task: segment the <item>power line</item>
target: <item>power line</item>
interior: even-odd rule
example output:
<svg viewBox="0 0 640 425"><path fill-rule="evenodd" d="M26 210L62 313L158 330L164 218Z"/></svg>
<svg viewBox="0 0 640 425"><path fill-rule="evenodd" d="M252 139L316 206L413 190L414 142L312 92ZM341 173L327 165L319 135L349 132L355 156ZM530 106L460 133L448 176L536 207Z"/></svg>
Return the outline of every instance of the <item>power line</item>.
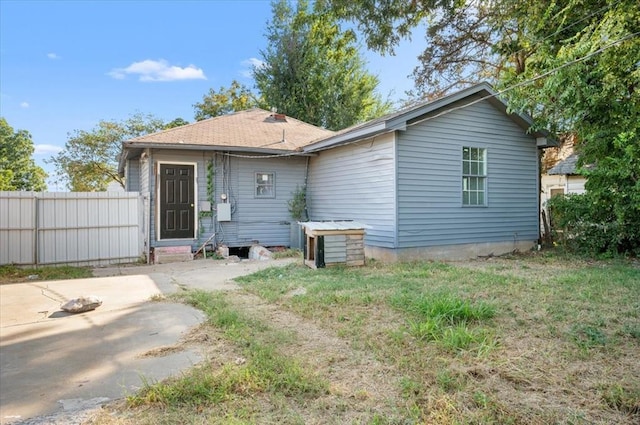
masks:
<svg viewBox="0 0 640 425"><path fill-rule="evenodd" d="M512 90L532 83L548 76L558 71L567 67L586 60L616 45L640 35L640 31L628 35L612 42L584 56L572 60L527 80L520 82L495 93L484 96L462 105L448 109L436 114L411 123L410 126L425 122L445 115L452 112L466 108L491 98L500 96ZM227 153L223 154L232 157L251 159L262 159L283 157L296 156L304 156L306 153L293 152L288 153L269 155L242 155Z"/></svg>
<svg viewBox="0 0 640 425"><path fill-rule="evenodd" d="M532 83L548 76L562 69L588 59L612 47L625 41L640 35L640 31L628 35L612 42L582 57L570 61L559 66L534 77L511 86L495 93L477 99L465 104L445 110L437 114L412 123L409 125L414 125L448 114L448 113L462 109L491 98L500 96L505 93L515 89Z"/></svg>
<svg viewBox="0 0 640 425"><path fill-rule="evenodd" d="M560 28L551 34L535 42L531 48L522 48L510 54L514 55L530 49L539 45L550 38L555 36L564 31L594 16L605 10L609 9L620 4L623 0L619 0L611 4L605 6L574 22L566 26Z"/></svg>

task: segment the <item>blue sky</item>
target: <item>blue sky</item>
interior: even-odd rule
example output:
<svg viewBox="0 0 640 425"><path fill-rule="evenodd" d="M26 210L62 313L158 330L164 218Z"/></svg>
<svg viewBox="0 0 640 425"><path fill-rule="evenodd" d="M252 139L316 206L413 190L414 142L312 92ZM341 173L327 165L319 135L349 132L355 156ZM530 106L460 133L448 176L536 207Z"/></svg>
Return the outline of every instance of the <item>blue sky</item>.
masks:
<svg viewBox="0 0 640 425"><path fill-rule="evenodd" d="M137 112L154 115L166 121L179 117L191 122L194 116L193 104L200 101L209 90L227 86L235 79L251 87L253 83L249 71L266 43L264 35L267 21L271 18L270 2L266 0L208 1L60 1L0 0L0 113L15 130L22 129L29 131L36 146L35 161L51 173L51 167L42 162L64 146L69 134L76 130L91 130L101 120L122 120ZM408 76L417 63L417 56L423 47L419 36L413 42L403 42L393 58L362 50L370 71L380 77L380 93L397 102L414 84Z"/></svg>

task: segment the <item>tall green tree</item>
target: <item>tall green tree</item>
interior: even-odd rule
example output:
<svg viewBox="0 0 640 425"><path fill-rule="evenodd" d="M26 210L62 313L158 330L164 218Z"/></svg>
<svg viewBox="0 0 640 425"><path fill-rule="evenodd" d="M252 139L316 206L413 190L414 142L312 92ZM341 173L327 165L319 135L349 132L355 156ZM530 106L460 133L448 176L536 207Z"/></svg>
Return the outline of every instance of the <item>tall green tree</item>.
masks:
<svg viewBox="0 0 640 425"><path fill-rule="evenodd" d="M539 125L574 133L580 141L577 150L584 173L587 177L586 195L575 198L572 202L587 205L588 214L581 219L589 225L581 227L591 235L586 239L600 241L598 245L588 244L591 251L626 252L640 253L640 10L636 1L590 1L586 10L584 1L571 0L547 6L547 14L572 26L557 34L548 30L527 61L527 68L522 74L503 72L501 82L503 88L518 87L506 93L513 107L534 113ZM576 209L576 205L565 205L571 209Z"/></svg>
<svg viewBox="0 0 640 425"><path fill-rule="evenodd" d="M195 119L198 121L218 116L259 106L259 100L257 96L253 94L249 88L235 80L233 80L229 88L222 87L217 91L210 89L208 93L203 96L202 102L194 104L195 114Z"/></svg>
<svg viewBox="0 0 640 425"><path fill-rule="evenodd" d="M586 196L575 198L574 210L589 211L582 229L600 229L598 250L640 253L640 93L640 10L636 0L558 0L551 2L528 0L420 0L409 2L401 0L364 0L357 2L329 0L330 7L341 16L354 19L365 35L369 46L389 53L400 39L409 35L421 23L426 29L425 49L414 74L417 92L422 95L436 95L481 79L488 79L503 90L513 109L530 113L538 126L576 135L579 142L577 148L588 179Z"/></svg>
<svg viewBox="0 0 640 425"><path fill-rule="evenodd" d="M155 116L137 113L122 121L100 121L96 127L90 131L76 130L69 136L64 149L49 161L55 165L58 178L65 183L70 191L105 191L109 183L116 181L124 188L124 179L118 175L118 159L121 152L121 145L123 141L164 129L166 124Z"/></svg>
<svg viewBox="0 0 640 425"><path fill-rule="evenodd" d="M544 15L546 2L534 0L420 0L408 2L403 0L363 0L357 3L346 0L327 0L330 8L340 17L355 20L369 47L384 54L392 54L400 39L424 35L424 51L418 56L413 75L416 89L410 94L417 98L435 98L481 81L497 82L501 73L506 68L518 73L524 72L527 59L535 48L530 32L539 30L529 23L551 18Z"/></svg>
<svg viewBox="0 0 640 425"><path fill-rule="evenodd" d="M377 94L378 78L366 71L365 63L360 54L354 32L349 30L342 30L336 15L326 8L324 1L315 1L313 9L306 0L299 0L294 11L287 0L277 0L272 3L272 19L268 25L266 34L268 46L261 54L264 64L254 67L254 77L265 104L281 112L306 122L329 129L336 130L382 115L389 110L390 104Z"/></svg>
<svg viewBox="0 0 640 425"><path fill-rule="evenodd" d="M5 118L0 117L0 190L7 191L43 191L47 189L45 181L47 174L42 168L36 165L32 157L34 150L34 145L30 133L25 130L19 130L15 131L8 123Z"/></svg>
<svg viewBox="0 0 640 425"><path fill-rule="evenodd" d="M165 129L169 129L178 127L189 124L189 122L179 117L178 117L168 123L164 126Z"/></svg>

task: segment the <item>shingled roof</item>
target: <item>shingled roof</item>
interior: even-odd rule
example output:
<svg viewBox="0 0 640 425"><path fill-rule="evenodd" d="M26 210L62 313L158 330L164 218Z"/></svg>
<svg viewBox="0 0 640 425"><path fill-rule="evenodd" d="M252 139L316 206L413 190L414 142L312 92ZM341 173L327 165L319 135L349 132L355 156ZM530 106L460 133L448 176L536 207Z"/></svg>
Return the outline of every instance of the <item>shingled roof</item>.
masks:
<svg viewBox="0 0 640 425"><path fill-rule="evenodd" d="M577 175L576 169L577 167L578 155L574 153L565 159L559 162L554 166L548 170L547 174L552 175Z"/></svg>
<svg viewBox="0 0 640 425"><path fill-rule="evenodd" d="M295 151L316 140L334 134L334 132L314 126L284 115L267 111L257 108L237 112L142 136L127 141L123 144L128 148L141 148L153 145L155 147L176 147L180 146L203 147L239 148L243 150L269 151L278 150Z"/></svg>

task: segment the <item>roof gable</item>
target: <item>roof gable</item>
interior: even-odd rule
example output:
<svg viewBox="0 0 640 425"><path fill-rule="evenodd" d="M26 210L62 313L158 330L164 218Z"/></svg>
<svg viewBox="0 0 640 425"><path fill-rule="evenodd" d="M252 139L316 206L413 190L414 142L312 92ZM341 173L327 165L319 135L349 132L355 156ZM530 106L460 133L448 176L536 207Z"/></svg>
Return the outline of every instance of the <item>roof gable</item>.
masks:
<svg viewBox="0 0 640 425"><path fill-rule="evenodd" d="M532 119L524 114L508 113L507 106L488 83L481 83L444 97L432 101L424 102L404 110L400 111L342 130L335 134L310 144L303 149L307 152L312 152L322 150L363 139L398 130L405 130L408 126L416 124L466 106L483 101L487 101L526 131L530 129L533 123ZM549 133L545 131L531 132L531 136L537 138L539 146L546 146L553 142L547 139Z"/></svg>

